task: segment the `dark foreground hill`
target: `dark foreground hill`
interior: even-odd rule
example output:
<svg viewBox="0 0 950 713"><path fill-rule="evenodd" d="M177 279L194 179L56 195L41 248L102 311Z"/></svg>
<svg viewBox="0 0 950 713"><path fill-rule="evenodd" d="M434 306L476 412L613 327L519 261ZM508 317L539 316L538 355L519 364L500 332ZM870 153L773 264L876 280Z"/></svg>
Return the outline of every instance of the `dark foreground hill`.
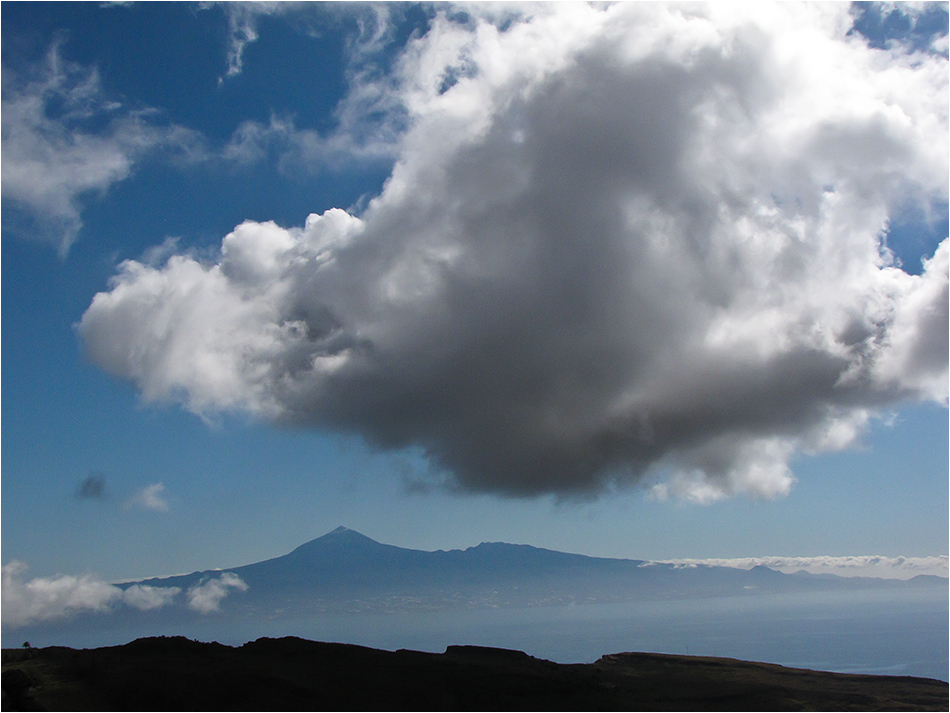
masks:
<svg viewBox="0 0 950 713"><path fill-rule="evenodd" d="M237 647L191 641L182 637L139 639L123 646L78 650L62 647L2 650L2 710L623 710L948 710L948 684L932 679L828 673L720 658L637 653L610 654L591 664L558 664L515 651L478 647L450 647L443 655L403 650L392 652L344 644L320 643L297 638L262 639Z"/></svg>

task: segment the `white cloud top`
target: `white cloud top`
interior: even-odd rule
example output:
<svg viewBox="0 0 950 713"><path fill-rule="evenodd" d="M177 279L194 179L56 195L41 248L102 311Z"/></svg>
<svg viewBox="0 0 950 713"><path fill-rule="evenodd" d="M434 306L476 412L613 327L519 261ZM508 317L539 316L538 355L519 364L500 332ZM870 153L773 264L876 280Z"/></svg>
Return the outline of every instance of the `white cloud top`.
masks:
<svg viewBox="0 0 950 713"><path fill-rule="evenodd" d="M192 587L187 591L188 607L200 613L206 614L219 610L220 602L229 594L232 589L242 592L247 591L248 585L236 574L229 572L224 572L217 578L205 580L198 585Z"/></svg>
<svg viewBox="0 0 950 713"><path fill-rule="evenodd" d="M532 5L514 14L492 4L463 18L440 13L427 34L409 42L393 76L378 80L379 106L402 106L409 120L386 188L359 217L337 209L311 216L302 229L246 221L225 238L215 261L177 253L161 265L126 261L107 292L98 293L78 325L90 357L109 372L134 381L148 401L172 400L203 416L241 410L265 419L354 432L384 448L419 447L463 489L518 495L584 495L643 481L656 493L706 501L737 493L768 497L787 494L794 480L788 464L793 454L845 448L878 413L912 400L947 401L948 241L942 242L919 275L906 272L893 259L883 239L892 216L912 205L928 209L948 198L947 59L894 44L876 50L852 33L848 5L726 4L698 6L622 3Z"/></svg>

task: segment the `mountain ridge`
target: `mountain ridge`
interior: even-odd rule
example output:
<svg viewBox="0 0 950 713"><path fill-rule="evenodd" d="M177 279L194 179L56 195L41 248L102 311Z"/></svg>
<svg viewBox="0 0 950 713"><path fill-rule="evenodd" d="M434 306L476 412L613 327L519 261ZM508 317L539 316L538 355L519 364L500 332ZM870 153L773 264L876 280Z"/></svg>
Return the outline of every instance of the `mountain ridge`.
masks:
<svg viewBox="0 0 950 713"><path fill-rule="evenodd" d="M79 650L62 647L3 650L3 710L689 710L947 710L948 686L944 681L904 676L873 676L824 672L728 658L630 652L605 655L590 664L561 664L531 656L522 651L480 646L448 646L442 654L403 649L389 651L347 644L317 642L297 637L263 638L235 647L174 637L144 637L123 645Z"/></svg>
<svg viewBox="0 0 950 713"><path fill-rule="evenodd" d="M908 581L786 574L761 564L748 570L700 563L687 566L641 560L594 557L505 542L485 542L463 549L423 551L381 543L354 530L342 526L300 545L284 555L227 569L195 571L190 574L128 582L116 586L178 587L187 593L225 576L237 578L245 587L221 596L219 610L247 616L311 616L335 612L461 609L701 598L795 592L931 586L947 586L947 580L922 574Z"/></svg>
<svg viewBox="0 0 950 713"><path fill-rule="evenodd" d="M117 585L150 584L202 575L210 576L222 572L235 572L292 558L297 559L316 555L325 556L331 553L330 548L342 544L346 546L348 554L353 554L353 548L365 548L363 552L374 551L378 554L414 553L413 556L432 555L447 559L455 558L467 554L507 553L536 554L542 557L549 557L607 563L629 563L641 567L672 569L676 570L719 569L748 572L770 572L786 577L821 579L830 581L849 580L860 582L874 581L907 582L923 578L931 581L948 579L934 575L924 574L901 580L863 575L848 577L831 573L811 573L803 569L787 574L765 564L756 565L748 569L719 565L700 563L684 564L660 561L587 555L559 551L527 544L511 543L500 541L486 541L464 548L425 550L409 548L379 542L353 529L341 525L326 533L299 545L287 553L253 563L222 568L214 568L170 575L164 575L135 580L131 579L113 582ZM337 556L345 553L336 551Z"/></svg>
<svg viewBox="0 0 950 713"><path fill-rule="evenodd" d="M940 580L948 581L946 577L936 575L922 574L902 580L865 575L845 576L832 573L812 573L803 569L787 574L765 564L756 565L748 569L720 564L648 560L588 555L558 551L527 544L509 543L501 541L484 541L464 548L428 550L413 549L379 542L355 530L340 525L331 531L299 545L287 553L249 564L179 573L171 575L161 575L140 579L124 579L111 582L119 587L135 584L149 584L200 575L212 575L222 572L232 572L251 566L255 566L283 559L290 556L300 557L307 553L319 552L319 548L333 543L346 542L385 549L431 555L455 555L474 552L483 553L493 549L498 550L545 553L568 558L581 558L603 562L622 562L633 563L641 567L659 567L679 569L715 568L746 572L767 570L786 576L829 580L882 581L911 581L923 578L932 581Z"/></svg>

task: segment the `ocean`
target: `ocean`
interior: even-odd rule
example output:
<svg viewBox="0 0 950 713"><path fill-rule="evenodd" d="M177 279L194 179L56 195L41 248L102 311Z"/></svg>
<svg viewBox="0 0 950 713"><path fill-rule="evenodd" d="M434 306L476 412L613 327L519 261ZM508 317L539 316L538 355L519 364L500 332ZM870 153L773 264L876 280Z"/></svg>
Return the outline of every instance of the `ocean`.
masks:
<svg viewBox="0 0 950 713"><path fill-rule="evenodd" d="M518 649L534 656L563 663L593 662L604 654L633 651L716 656L775 663L787 666L850 673L920 676L948 681L949 622L947 592L943 587L900 591L889 590L749 596L628 603L381 614L360 614L316 617L303 620L253 620L234 625L211 615L206 620L169 630L134 631L108 627L105 614L101 626L70 629L67 623L4 632L3 646L15 646L30 635L33 646L57 645L92 647L125 643L137 637L164 634L235 645L261 637L297 636L315 640L357 644L390 650L404 648L438 653L454 643Z"/></svg>

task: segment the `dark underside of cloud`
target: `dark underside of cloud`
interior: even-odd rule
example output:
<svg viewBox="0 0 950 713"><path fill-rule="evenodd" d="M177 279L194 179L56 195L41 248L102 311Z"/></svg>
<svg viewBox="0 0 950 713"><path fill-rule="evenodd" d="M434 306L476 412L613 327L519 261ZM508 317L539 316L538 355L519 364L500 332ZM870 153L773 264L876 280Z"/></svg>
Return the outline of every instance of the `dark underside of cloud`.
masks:
<svg viewBox="0 0 950 713"><path fill-rule="evenodd" d="M456 22L438 16L427 34L407 44L398 81L386 85L412 119L400 142L399 159L381 195L358 217L337 209L311 216L302 229L246 221L225 238L215 262L178 253L161 264L126 261L108 291L97 295L78 326L89 354L102 368L136 383L147 400L176 400L200 415L242 410L275 422L357 433L378 447L421 449L454 488L516 495L587 496L621 484L648 483L657 492L707 500L738 492L764 496L786 494L793 480L787 464L794 453L846 448L875 415L911 400L947 401L948 243L943 241L920 275L908 274L892 261L883 239L891 215L909 203L936 204L947 197L946 59L937 53L872 48L847 35L847 8L774 6L742 16L722 8L695 11L638 3L602 8L575 6L536 7L511 23L488 17Z"/></svg>

